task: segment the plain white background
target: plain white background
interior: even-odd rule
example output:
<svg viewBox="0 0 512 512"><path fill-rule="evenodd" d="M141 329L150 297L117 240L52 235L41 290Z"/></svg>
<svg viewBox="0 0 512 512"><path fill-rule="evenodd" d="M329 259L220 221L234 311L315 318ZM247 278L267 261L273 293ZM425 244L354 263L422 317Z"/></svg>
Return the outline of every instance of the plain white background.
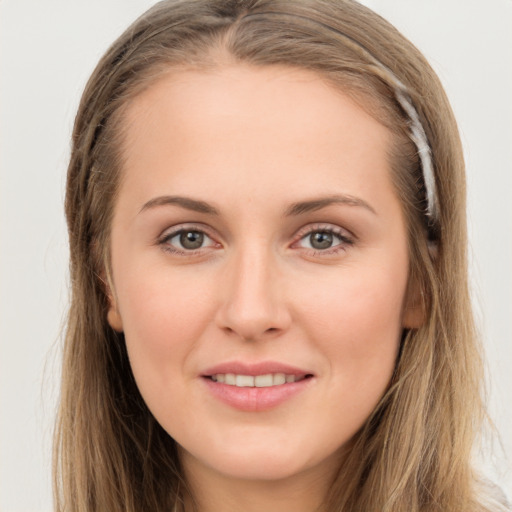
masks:
<svg viewBox="0 0 512 512"><path fill-rule="evenodd" d="M0 0L0 245L0 512L51 511L51 438L59 376L59 347L67 302L67 245L63 211L63 193L71 127L79 97L88 76L104 50L134 18L155 2L147 0ZM365 0L367 4L392 22L422 50L443 80L460 125L468 165L471 271L476 310L487 354L490 386L489 409L498 427L508 459L496 444L494 460L487 460L486 467L493 479L512 497L512 405L509 397L512 387L512 168L512 0Z"/></svg>

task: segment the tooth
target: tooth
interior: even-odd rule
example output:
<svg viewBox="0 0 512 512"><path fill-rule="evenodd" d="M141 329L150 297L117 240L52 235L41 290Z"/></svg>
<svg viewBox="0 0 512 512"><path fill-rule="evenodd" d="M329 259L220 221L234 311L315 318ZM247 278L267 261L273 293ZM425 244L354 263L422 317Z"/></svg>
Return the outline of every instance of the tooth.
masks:
<svg viewBox="0 0 512 512"><path fill-rule="evenodd" d="M253 376L241 375L236 375L236 386L239 387L254 387L254 378Z"/></svg>
<svg viewBox="0 0 512 512"><path fill-rule="evenodd" d="M284 373L277 373L273 375L273 385L280 385L285 383L286 381L286 377Z"/></svg>
<svg viewBox="0 0 512 512"><path fill-rule="evenodd" d="M255 377L254 382L255 387L269 387L273 385L273 378L272 374L267 374L265 375L260 375Z"/></svg>
<svg viewBox="0 0 512 512"><path fill-rule="evenodd" d="M293 383L301 379L293 375L287 375L283 373L269 374L254 376L232 374L228 373L229 374L217 374L211 375L211 379L215 382L223 383L230 385L241 387L268 387L285 384L286 383Z"/></svg>

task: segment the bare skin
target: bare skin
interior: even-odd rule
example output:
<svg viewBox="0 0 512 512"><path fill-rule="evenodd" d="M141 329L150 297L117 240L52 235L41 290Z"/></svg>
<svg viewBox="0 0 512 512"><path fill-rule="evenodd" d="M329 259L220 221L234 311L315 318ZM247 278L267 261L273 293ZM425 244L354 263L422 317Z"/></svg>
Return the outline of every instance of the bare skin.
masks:
<svg viewBox="0 0 512 512"><path fill-rule="evenodd" d="M143 398L160 424L180 445L182 463L201 512L257 511L302 512L320 510L328 487L351 440L378 403L392 376L402 328L416 326L421 318L408 305L408 254L404 218L391 182L387 151L391 138L387 130L352 101L310 72L283 68L223 66L213 71L172 71L133 101L127 112L126 162L112 227L112 262L114 287L108 319L114 328L124 332L132 369ZM229 372L245 378L291 376L297 381L251 389L223 382Z"/></svg>

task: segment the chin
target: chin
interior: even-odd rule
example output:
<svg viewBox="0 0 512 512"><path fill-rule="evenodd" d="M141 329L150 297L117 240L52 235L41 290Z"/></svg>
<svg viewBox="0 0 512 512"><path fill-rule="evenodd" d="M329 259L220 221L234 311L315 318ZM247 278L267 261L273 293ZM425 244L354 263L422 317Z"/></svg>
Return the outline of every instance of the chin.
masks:
<svg viewBox="0 0 512 512"><path fill-rule="evenodd" d="M321 464L325 464L326 459L332 459L331 469L337 466L339 458L337 453L322 457L314 456L305 452L304 447L288 446L280 445L270 441L266 446L234 446L217 451L210 452L206 457L204 451L201 458L191 454L182 448L180 454L180 458L185 467L207 467L212 471L226 478L253 481L276 481L289 479L295 476L305 473Z"/></svg>
<svg viewBox="0 0 512 512"><path fill-rule="evenodd" d="M238 478L243 480L260 481L275 481L287 479L307 469L303 464L287 460L283 460L277 456L269 457L252 458L248 464L248 459L240 458L238 460L222 461L220 471L227 476Z"/></svg>

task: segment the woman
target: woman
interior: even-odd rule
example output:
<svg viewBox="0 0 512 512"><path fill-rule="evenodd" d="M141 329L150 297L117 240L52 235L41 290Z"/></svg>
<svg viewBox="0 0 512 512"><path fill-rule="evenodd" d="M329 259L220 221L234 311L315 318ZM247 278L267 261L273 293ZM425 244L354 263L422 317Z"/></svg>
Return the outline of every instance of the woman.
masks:
<svg viewBox="0 0 512 512"><path fill-rule="evenodd" d="M483 413L480 398L480 365L467 289L464 172L460 143L451 111L437 78L418 51L382 19L353 1L190 1L158 3L122 35L98 65L84 93L75 125L66 201L71 250L73 294L66 344L56 458L61 479L58 510L308 510L367 511L501 510L488 496L471 468L470 453Z"/></svg>

